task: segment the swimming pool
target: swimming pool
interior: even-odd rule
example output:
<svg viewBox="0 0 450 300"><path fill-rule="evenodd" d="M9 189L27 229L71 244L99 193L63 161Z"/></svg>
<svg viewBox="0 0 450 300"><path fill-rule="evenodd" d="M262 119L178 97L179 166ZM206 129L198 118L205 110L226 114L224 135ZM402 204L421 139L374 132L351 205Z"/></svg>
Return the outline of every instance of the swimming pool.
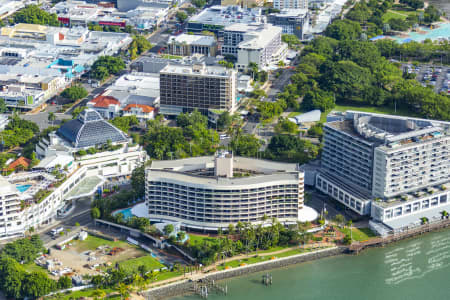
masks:
<svg viewBox="0 0 450 300"><path fill-rule="evenodd" d="M130 219L133 215L131 209L132 208L127 208L125 209L120 210L113 212L113 214L111 215L115 216L119 213L122 213L125 220Z"/></svg>
<svg viewBox="0 0 450 300"><path fill-rule="evenodd" d="M31 184L17 184L16 187L19 191L20 192L22 193L28 190L31 186Z"/></svg>
<svg viewBox="0 0 450 300"><path fill-rule="evenodd" d="M427 39L435 40L439 38L450 38L450 23L447 23L443 24L439 24L439 27L434 29L424 28L420 27L421 31L425 31L427 33L423 34L416 32L410 32L407 37L402 37L396 36L394 37L396 41L400 43L404 43L410 41L414 41L419 42L423 41Z"/></svg>

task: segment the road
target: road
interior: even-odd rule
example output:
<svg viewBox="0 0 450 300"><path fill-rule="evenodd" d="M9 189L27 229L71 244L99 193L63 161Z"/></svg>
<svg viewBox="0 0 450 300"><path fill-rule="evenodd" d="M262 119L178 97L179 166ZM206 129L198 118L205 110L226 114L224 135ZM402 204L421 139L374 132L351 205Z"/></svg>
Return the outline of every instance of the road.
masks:
<svg viewBox="0 0 450 300"><path fill-rule="evenodd" d="M68 217L60 219L57 219L55 223L39 232L39 235L45 246L46 247L50 247L55 244L59 241L64 239L64 237L54 240L49 233L52 229L57 228L62 226L65 230L70 229L72 233L74 231L79 227L74 224L78 223L82 226L87 226L91 224L92 220L90 212L90 203L87 199L83 201L80 201L75 204L75 207Z"/></svg>
<svg viewBox="0 0 450 300"><path fill-rule="evenodd" d="M358 220L362 218L355 213L348 209L342 205L339 205L339 203L328 196L319 192L315 189L307 188L306 192L308 193L309 200L305 204L313 208L320 213L324 208L325 208L328 213L327 215L327 219L331 220L335 218L339 214L343 215L346 220Z"/></svg>
<svg viewBox="0 0 450 300"><path fill-rule="evenodd" d="M274 101L277 94L281 92L283 90L284 86L288 85L290 83L290 79L293 74L295 74L295 70L293 69L283 69L279 78L272 78L275 76L271 75L269 79L273 81L272 82L271 86L270 84L266 92L269 98L270 99Z"/></svg>

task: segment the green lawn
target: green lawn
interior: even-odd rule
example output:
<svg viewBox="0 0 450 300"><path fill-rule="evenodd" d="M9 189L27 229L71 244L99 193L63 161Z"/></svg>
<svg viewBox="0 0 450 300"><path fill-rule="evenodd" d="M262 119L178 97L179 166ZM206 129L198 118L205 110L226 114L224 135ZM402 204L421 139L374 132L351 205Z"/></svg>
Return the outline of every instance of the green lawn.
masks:
<svg viewBox="0 0 450 300"><path fill-rule="evenodd" d="M77 291L65 294L62 294L62 297L54 296L49 299L67 300L72 299L77 299L83 297L91 297L95 289L87 289L85 290ZM104 289L105 293L108 294L113 292L116 290L110 289ZM116 295L108 297L104 298L106 299L116 299ZM121 297L117 298L120 299L120 298Z"/></svg>
<svg viewBox="0 0 450 300"><path fill-rule="evenodd" d="M280 253L274 255L270 255L264 256L254 255L244 259L230 261L224 264L219 265L217 268L219 270L224 270L226 266L227 267L235 268L240 266L243 263L247 265L266 261L271 260L272 257L281 258L304 253L312 251L310 250L312 249L307 249L297 248L299 249L295 249ZM262 254L265 252L258 252L258 254ZM272 249L271 249L270 251L277 251Z"/></svg>
<svg viewBox="0 0 450 300"><path fill-rule="evenodd" d="M48 270L42 267L37 265L33 262L34 263L24 264L23 266L25 270L31 273L32 272L41 272L48 273Z"/></svg>
<svg viewBox="0 0 450 300"><path fill-rule="evenodd" d="M191 245L195 244L199 244L203 243L203 241L213 242L217 241L217 238L213 237L204 236L200 235L197 235L189 233L189 242Z"/></svg>
<svg viewBox="0 0 450 300"><path fill-rule="evenodd" d="M371 238L377 236L368 228L357 228L353 227L352 229L353 239L355 241L365 241ZM350 235L350 228L348 227L344 227L346 228L341 228L338 230L347 235L347 234Z"/></svg>
<svg viewBox="0 0 450 300"><path fill-rule="evenodd" d="M398 109L395 111L394 107L386 106L374 107L376 106L368 106L346 105L339 105L337 104L333 110L338 111L344 111L351 110L367 112L383 114L397 115L410 116L414 116L414 113L411 112L407 110L402 109Z"/></svg>
<svg viewBox="0 0 450 300"><path fill-rule="evenodd" d="M79 252L81 252L89 250L94 250L101 246L107 245L112 247L129 248L138 248L137 246L131 245L126 242L122 241L111 241L97 237L89 235L84 241L74 240L71 242L73 246L72 247L76 249Z"/></svg>
<svg viewBox="0 0 450 300"><path fill-rule="evenodd" d="M183 272L181 271L174 271L172 272L163 272L156 275L156 277L155 281L161 281L169 279L175 277L183 275Z"/></svg>
<svg viewBox="0 0 450 300"><path fill-rule="evenodd" d="M401 18L402 20L406 20L406 19L409 15L413 15L418 13L416 11L412 11L394 10L388 10L382 17L383 22L386 22L391 19L396 18Z"/></svg>
<svg viewBox="0 0 450 300"><path fill-rule="evenodd" d="M253 253L255 254L263 254L277 251L282 250L289 247L290 246L275 246L277 247L273 247L266 250L260 250L256 252Z"/></svg>
<svg viewBox="0 0 450 300"><path fill-rule="evenodd" d="M146 265L149 270L158 269L159 269L165 266L156 259L149 255L145 256L144 256L137 258L131 259L120 262L119 265L128 272L137 272L138 268L142 265Z"/></svg>

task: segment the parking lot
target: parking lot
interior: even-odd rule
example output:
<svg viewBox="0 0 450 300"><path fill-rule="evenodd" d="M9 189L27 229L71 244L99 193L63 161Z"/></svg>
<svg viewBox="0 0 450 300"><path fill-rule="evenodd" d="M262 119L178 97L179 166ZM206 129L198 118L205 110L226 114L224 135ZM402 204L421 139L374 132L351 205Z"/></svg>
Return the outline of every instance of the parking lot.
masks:
<svg viewBox="0 0 450 300"><path fill-rule="evenodd" d="M410 73L416 74L416 80L420 82L424 86L432 86L437 93L441 93L442 92L450 95L449 83L450 81L450 68L444 66L426 65L421 65L417 66L411 65L404 65L404 71Z"/></svg>

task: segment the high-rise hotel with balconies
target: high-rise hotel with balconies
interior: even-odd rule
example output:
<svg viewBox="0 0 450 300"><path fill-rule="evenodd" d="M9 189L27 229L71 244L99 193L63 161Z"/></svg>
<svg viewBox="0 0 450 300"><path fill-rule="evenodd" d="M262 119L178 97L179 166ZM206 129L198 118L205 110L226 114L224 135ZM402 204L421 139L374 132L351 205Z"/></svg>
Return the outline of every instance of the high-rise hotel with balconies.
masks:
<svg viewBox="0 0 450 300"><path fill-rule="evenodd" d="M321 172L316 179L317 188L361 215L370 214L374 221L381 222L394 230L416 225L423 216L431 220L440 218L440 213L444 210L450 210L448 186L450 188L450 122L349 111L342 116L341 120L327 123L324 127L324 143Z"/></svg>
<svg viewBox="0 0 450 300"><path fill-rule="evenodd" d="M304 174L298 168L298 164L291 164L274 162L242 157L233 157L232 153L222 152L215 156L197 157L177 160L161 161L153 161L151 166L146 169L146 203L151 221L160 222L180 222L183 227L193 229L215 231L219 228L226 228L231 224L235 225L239 222L262 223L263 217L276 218L283 224L295 224L299 219L299 213L303 210L304 187Z"/></svg>

